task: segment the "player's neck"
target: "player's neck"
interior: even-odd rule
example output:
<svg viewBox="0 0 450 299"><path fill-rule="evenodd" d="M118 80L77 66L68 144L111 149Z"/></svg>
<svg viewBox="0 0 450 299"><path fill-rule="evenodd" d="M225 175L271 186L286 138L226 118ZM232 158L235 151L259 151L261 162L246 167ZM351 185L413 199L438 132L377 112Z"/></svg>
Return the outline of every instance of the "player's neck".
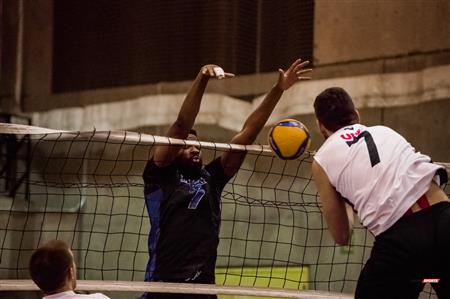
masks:
<svg viewBox="0 0 450 299"><path fill-rule="evenodd" d="M64 286L54 291L50 292L44 292L44 295L47 296L61 293L69 291L73 291L74 290L71 284L72 283L66 283Z"/></svg>
<svg viewBox="0 0 450 299"><path fill-rule="evenodd" d="M183 177L189 179L197 179L200 177L201 173L201 166L197 167L179 165L179 170Z"/></svg>

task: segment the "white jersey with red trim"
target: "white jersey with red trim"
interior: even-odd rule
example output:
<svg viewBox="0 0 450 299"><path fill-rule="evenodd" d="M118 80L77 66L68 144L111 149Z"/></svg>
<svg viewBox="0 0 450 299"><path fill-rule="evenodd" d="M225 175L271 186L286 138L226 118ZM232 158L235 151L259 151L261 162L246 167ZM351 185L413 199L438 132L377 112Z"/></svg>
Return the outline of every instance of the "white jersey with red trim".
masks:
<svg viewBox="0 0 450 299"><path fill-rule="evenodd" d="M363 225L375 235L382 233L390 227L405 214L408 209L427 191L431 182L440 166L433 164L428 156L415 152L414 148L399 134L387 127L383 126L366 127L360 124L356 124L342 128L330 136L318 151L314 158L324 170L335 189L354 206Z"/></svg>

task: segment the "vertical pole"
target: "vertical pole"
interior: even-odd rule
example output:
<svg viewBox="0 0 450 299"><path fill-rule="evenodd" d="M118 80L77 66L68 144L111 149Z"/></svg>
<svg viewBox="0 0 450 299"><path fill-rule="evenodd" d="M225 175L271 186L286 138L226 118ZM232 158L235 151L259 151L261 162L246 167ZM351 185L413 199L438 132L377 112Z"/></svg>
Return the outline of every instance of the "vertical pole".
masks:
<svg viewBox="0 0 450 299"><path fill-rule="evenodd" d="M257 29L256 35L257 33L256 40L256 57L255 64L256 62L255 69L255 73L258 74L260 73L261 49L262 28L262 0L257 0L257 22L256 27L257 25L256 31Z"/></svg>
<svg viewBox="0 0 450 299"><path fill-rule="evenodd" d="M22 96L23 54L24 18L24 4L23 0L0 0L1 25L1 36L0 45L1 49L0 62L1 66L0 71L0 85L1 111L10 114L21 114L22 103L21 102Z"/></svg>
<svg viewBox="0 0 450 299"><path fill-rule="evenodd" d="M14 91L14 101L13 108L17 112L22 112L22 92L23 82L22 84L23 78L23 44L24 22L24 13L23 0L17 0L17 43L16 50L17 48L16 65L16 71Z"/></svg>

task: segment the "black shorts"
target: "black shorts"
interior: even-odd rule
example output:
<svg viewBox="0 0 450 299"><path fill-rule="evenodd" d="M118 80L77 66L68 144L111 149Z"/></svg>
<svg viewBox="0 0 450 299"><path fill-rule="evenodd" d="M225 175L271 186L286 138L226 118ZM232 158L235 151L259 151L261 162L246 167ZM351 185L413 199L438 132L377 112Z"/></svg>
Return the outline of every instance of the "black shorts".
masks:
<svg viewBox="0 0 450 299"><path fill-rule="evenodd" d="M378 298L388 299L417 298L424 287L423 279L439 278L439 283L431 283L439 298L450 298L450 202L442 202L402 218L386 231L377 236L369 258L360 275L354 299Z"/></svg>

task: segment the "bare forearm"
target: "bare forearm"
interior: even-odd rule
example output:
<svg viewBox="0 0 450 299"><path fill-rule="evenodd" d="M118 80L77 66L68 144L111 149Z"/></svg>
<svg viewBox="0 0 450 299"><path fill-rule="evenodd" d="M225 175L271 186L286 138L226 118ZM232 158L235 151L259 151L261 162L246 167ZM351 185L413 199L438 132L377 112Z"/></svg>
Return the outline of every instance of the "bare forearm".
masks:
<svg viewBox="0 0 450 299"><path fill-rule="evenodd" d="M200 71L193 83L181 107L176 121L169 128L166 135L168 137L183 139L187 138L190 130L193 126L200 108L201 100L207 84L209 77L203 75L203 71ZM175 159L180 147L176 146L155 146L154 158L155 164L160 167L163 167L169 164Z"/></svg>
<svg viewBox="0 0 450 299"><path fill-rule="evenodd" d="M253 143L264 126L281 97L284 91L289 89L292 85L301 80L307 80L311 77L303 77L303 74L310 72L312 69L301 69L309 63L308 61L302 62L301 59L297 59L289 68L286 72L281 69L278 70L279 74L278 80L275 86L270 91L259 106L257 108L247 119L244 124L243 129L236 135L232 138L231 143L247 145ZM237 172L245 157L245 152L230 151L223 154L221 160L222 165L227 175L232 176Z"/></svg>
<svg viewBox="0 0 450 299"><path fill-rule="evenodd" d="M275 85L270 91L259 106L252 112L245 122L242 130L240 135L245 135L241 137L245 143L249 144L253 143L259 133L262 129L266 123L272 112L279 101L284 91Z"/></svg>
<svg viewBox="0 0 450 299"><path fill-rule="evenodd" d="M169 128L166 136L169 137L181 139L185 139L188 137L189 133L193 126L196 118L200 109L200 104L208 82L210 77L232 78L235 74L224 72L218 65L209 64L202 67L194 81L183 102L176 120ZM179 146L164 146L156 146L153 157L156 164L160 167L170 164L175 158L180 148Z"/></svg>
<svg viewBox="0 0 450 299"><path fill-rule="evenodd" d="M281 97L284 91L276 86L274 86L259 106L247 119L241 131L232 138L231 143L247 145L252 144L267 121L271 113ZM231 151L223 154L221 160L222 165L226 174L231 177L237 172L245 157L245 152L237 151Z"/></svg>
<svg viewBox="0 0 450 299"><path fill-rule="evenodd" d="M286 72L279 68L279 77L276 85L272 88L258 108L250 115L246 121L242 130L238 135L234 142L244 144L252 144L267 121L284 91L289 89L292 85L301 80L309 80L311 77L303 77L303 74L310 72L312 69L301 69L305 66L309 64L309 61L302 62L301 59L297 59L289 68Z"/></svg>
<svg viewBox="0 0 450 299"><path fill-rule="evenodd" d="M174 125L177 127L178 136L168 136L171 137L186 138L190 130L193 126L196 118L200 109L201 101L209 79L209 77L205 75L200 71L196 78L187 95L181 107L176 121ZM180 136L180 132L181 133L186 136Z"/></svg>

